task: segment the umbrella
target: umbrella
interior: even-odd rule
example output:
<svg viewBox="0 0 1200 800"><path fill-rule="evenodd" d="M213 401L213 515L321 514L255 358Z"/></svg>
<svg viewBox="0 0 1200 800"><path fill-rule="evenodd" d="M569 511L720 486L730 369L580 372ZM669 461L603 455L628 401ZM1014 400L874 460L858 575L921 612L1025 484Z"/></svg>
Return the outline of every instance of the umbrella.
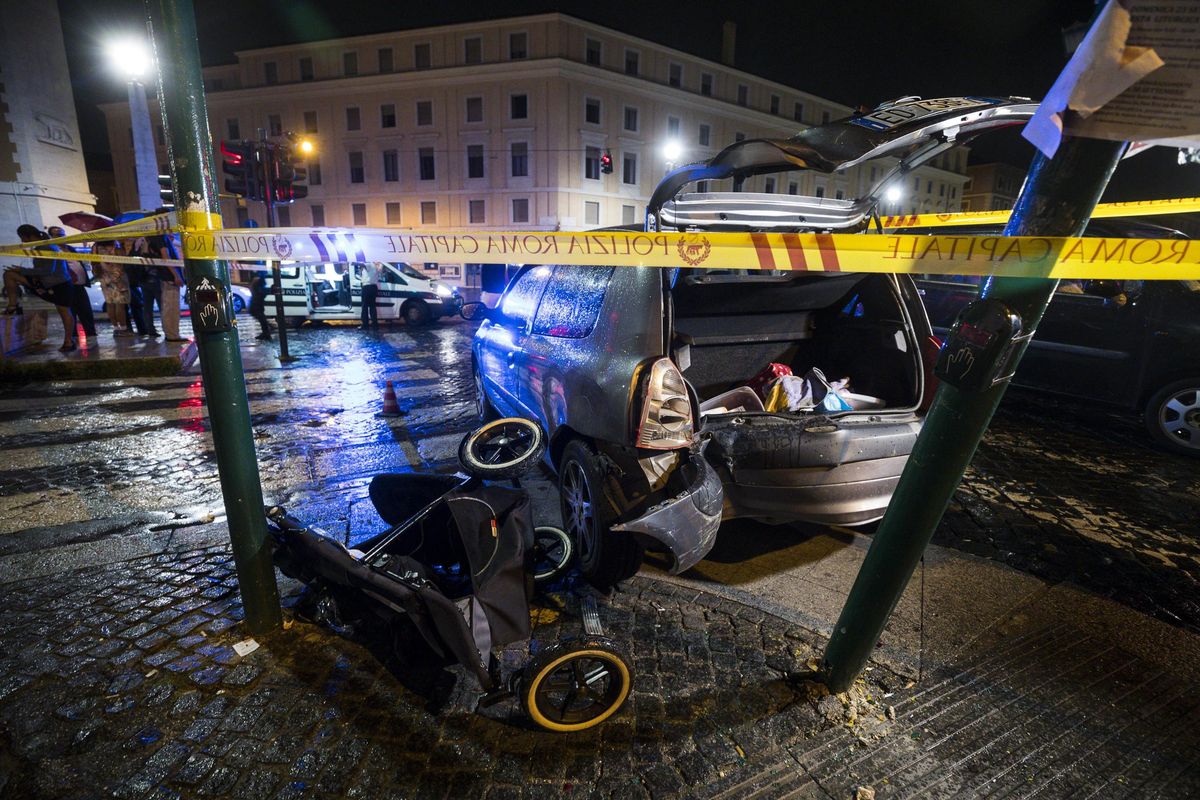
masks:
<svg viewBox="0 0 1200 800"><path fill-rule="evenodd" d="M64 225L86 232L110 226L114 223L113 219L105 215L83 211L64 213L58 217Z"/></svg>
<svg viewBox="0 0 1200 800"><path fill-rule="evenodd" d="M140 210L129 211L121 212L113 217L112 224L119 224L140 219L154 215L154 211Z"/></svg>

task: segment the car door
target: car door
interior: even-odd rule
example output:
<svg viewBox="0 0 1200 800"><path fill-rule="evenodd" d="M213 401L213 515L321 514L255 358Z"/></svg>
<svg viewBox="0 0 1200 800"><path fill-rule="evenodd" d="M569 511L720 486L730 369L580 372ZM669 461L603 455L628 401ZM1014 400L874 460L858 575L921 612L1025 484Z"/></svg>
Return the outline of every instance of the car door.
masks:
<svg viewBox="0 0 1200 800"><path fill-rule="evenodd" d="M1062 281L1052 300L1022 361L1018 374L1018 382L1022 385L1099 401L1123 403L1136 385L1139 367L1138 356L1144 340L1145 306L1142 281L1121 281L1123 293L1111 299L1082 293L1081 281Z"/></svg>
<svg viewBox="0 0 1200 800"><path fill-rule="evenodd" d="M528 337L533 318L552 271L551 266L529 267L519 273L506 290L490 323L482 326L477 336L480 376L486 391L496 407L503 413L514 415L525 414L519 398L519 379L517 366L520 359L520 351Z"/></svg>

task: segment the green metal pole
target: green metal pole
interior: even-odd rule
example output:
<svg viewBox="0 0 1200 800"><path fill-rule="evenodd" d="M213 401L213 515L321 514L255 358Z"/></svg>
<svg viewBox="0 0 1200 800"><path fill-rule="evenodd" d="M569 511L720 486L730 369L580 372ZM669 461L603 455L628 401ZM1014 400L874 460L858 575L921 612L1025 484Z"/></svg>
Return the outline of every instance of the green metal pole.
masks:
<svg viewBox="0 0 1200 800"><path fill-rule="evenodd" d="M965 391L944 383L939 388L889 506L863 562L829 642L822 665L824 681L832 692L846 691L866 665L892 613L940 521L1006 389L1007 381L978 392ZM1080 236L1125 148L1125 143L1065 137L1053 160L1037 154L1004 234L1012 236ZM1023 333L1034 332L1058 283L1048 279L991 278L983 287L982 296L1003 301L1023 318Z"/></svg>
<svg viewBox="0 0 1200 800"><path fill-rule="evenodd" d="M227 324L224 330L202 330L195 333L220 479L247 628L254 633L268 633L281 627L281 612L263 512L264 505L253 440L247 396L236 328ZM169 132L168 151L176 207L184 217L217 227L220 214L209 125L203 86L192 0L146 0L160 80L160 106L165 131ZM225 261L185 258L185 274L190 288L205 279L222 288L227 299L230 287L228 265Z"/></svg>

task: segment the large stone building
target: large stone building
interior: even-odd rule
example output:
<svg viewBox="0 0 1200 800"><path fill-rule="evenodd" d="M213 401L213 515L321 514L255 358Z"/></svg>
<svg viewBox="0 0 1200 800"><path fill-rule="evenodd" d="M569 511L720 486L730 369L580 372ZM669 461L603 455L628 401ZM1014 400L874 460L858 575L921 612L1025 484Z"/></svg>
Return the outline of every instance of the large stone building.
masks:
<svg viewBox="0 0 1200 800"><path fill-rule="evenodd" d="M988 163L967 167L968 182L963 189L963 211L1003 210L1012 209L1026 178L1026 170L1002 163Z"/></svg>
<svg viewBox="0 0 1200 800"><path fill-rule="evenodd" d="M56 224L61 213L93 209L96 201L89 189L58 11L56 2L14 2L0 2L0 242L15 243L17 226L28 223L42 228Z"/></svg>
<svg viewBox="0 0 1200 800"><path fill-rule="evenodd" d="M290 130L311 139L318 150L309 167L309 196L284 210L282 224L343 226L567 229L641 222L648 197L669 166L707 158L742 137L787 137L803 127L849 114L851 109L782 84L574 18L555 13L242 51L234 63L204 70L213 140L255 137L258 128L273 136ZM906 178L899 211L958 210L967 154L960 149ZM748 180L743 190L852 197L883 173L879 166L833 176L802 173ZM132 203L135 187L127 104L105 105L119 198ZM222 205L228 224L251 217L263 223L262 209L227 200ZM602 173L600 159L611 153L613 173ZM457 277L457 265L442 265L446 277ZM160 164L166 161L164 138L159 130ZM679 150L668 162L668 142Z"/></svg>

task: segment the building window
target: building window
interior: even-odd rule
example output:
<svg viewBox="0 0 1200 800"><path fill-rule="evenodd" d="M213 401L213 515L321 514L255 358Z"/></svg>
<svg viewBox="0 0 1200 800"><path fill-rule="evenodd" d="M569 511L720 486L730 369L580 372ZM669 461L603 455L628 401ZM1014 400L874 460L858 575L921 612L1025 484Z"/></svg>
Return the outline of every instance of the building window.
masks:
<svg viewBox="0 0 1200 800"><path fill-rule="evenodd" d="M510 118L515 120L528 118L528 98L526 94L515 94L510 97Z"/></svg>
<svg viewBox="0 0 1200 800"><path fill-rule="evenodd" d="M472 37L464 39L464 63L469 65L482 63L482 45L480 37Z"/></svg>
<svg viewBox="0 0 1200 800"><path fill-rule="evenodd" d="M627 153L623 157L623 165L622 182L627 185L637 185L637 154Z"/></svg>
<svg viewBox="0 0 1200 800"><path fill-rule="evenodd" d="M365 183L365 173L363 163L363 153L360 151L353 151L349 153L350 179L350 183Z"/></svg>
<svg viewBox="0 0 1200 800"><path fill-rule="evenodd" d="M484 159L484 150L483 145L476 144L467 146L467 178L482 178L485 176Z"/></svg>
<svg viewBox="0 0 1200 800"><path fill-rule="evenodd" d="M429 126L433 124L433 120L432 101L418 101L416 104L416 124L419 126Z"/></svg>
<svg viewBox="0 0 1200 800"><path fill-rule="evenodd" d="M468 200L468 220L470 224L482 224L486 222L485 209L485 201L481 199Z"/></svg>
<svg viewBox="0 0 1200 800"><path fill-rule="evenodd" d="M273 136L278 136L282 135L282 124L280 115L276 114L268 115L268 135Z"/></svg>
<svg viewBox="0 0 1200 800"><path fill-rule="evenodd" d="M831 120L831 115L829 111L823 111L821 115L821 124L824 125L829 124Z"/></svg>
<svg viewBox="0 0 1200 800"><path fill-rule="evenodd" d="M701 73L700 82L700 94L706 96L711 96L713 92L713 75L709 73Z"/></svg>
<svg viewBox="0 0 1200 800"><path fill-rule="evenodd" d="M817 186L815 190L815 196L818 198L823 198L825 194L825 188L822 186Z"/></svg>
<svg viewBox="0 0 1200 800"><path fill-rule="evenodd" d="M932 190L933 186L931 179L927 182L927 186L926 193L928 194L932 194Z"/></svg>
<svg viewBox="0 0 1200 800"><path fill-rule="evenodd" d="M483 101L482 97L468 97L466 100L466 122L470 123L475 122L481 122L483 119Z"/></svg>
<svg viewBox="0 0 1200 800"><path fill-rule="evenodd" d="M590 225L600 225L600 204L596 201L585 201L584 206L585 214L584 212L585 224Z"/></svg>
<svg viewBox="0 0 1200 800"><path fill-rule="evenodd" d="M299 59L299 75L301 81L310 81L314 80L314 74L313 59L310 57L303 57Z"/></svg>
<svg viewBox="0 0 1200 800"><path fill-rule="evenodd" d="M312 204L310 207L312 226L321 227L325 225L325 217L323 205L317 204Z"/></svg>
<svg viewBox="0 0 1200 800"><path fill-rule="evenodd" d="M835 193L835 199L840 200L844 199L844 190L838 189Z"/></svg>
<svg viewBox="0 0 1200 800"><path fill-rule="evenodd" d="M946 185L943 183L939 183L939 196L944 197L945 193Z"/></svg>
<svg viewBox="0 0 1200 800"><path fill-rule="evenodd" d="M804 104L800 102L795 102L793 110L793 120L799 122L803 122Z"/></svg>
<svg viewBox="0 0 1200 800"><path fill-rule="evenodd" d="M378 51L378 62L379 68L378 70L380 74L386 74L394 72L394 54L392 48L380 48Z"/></svg>
<svg viewBox="0 0 1200 800"><path fill-rule="evenodd" d="M399 172L398 153L395 149L386 150L382 152L384 179L385 182L395 182L399 180Z"/></svg>
<svg viewBox="0 0 1200 800"><path fill-rule="evenodd" d="M385 205L385 214L386 224L391 225L397 225L401 224L401 204L398 202L387 202Z"/></svg>
<svg viewBox="0 0 1200 800"><path fill-rule="evenodd" d="M526 198L514 198L512 201L512 223L529 223L529 200Z"/></svg>
<svg viewBox="0 0 1200 800"><path fill-rule="evenodd" d="M678 117L668 116L667 121L667 132L668 136L675 137L679 136L681 125L681 121Z"/></svg>
<svg viewBox="0 0 1200 800"><path fill-rule="evenodd" d="M362 226L367 224L366 203L354 203L352 206L352 221L354 225Z"/></svg>
<svg viewBox="0 0 1200 800"><path fill-rule="evenodd" d="M314 111L305 111L303 114L304 126L305 132L313 134L318 133L318 128L317 113Z"/></svg>
<svg viewBox="0 0 1200 800"><path fill-rule="evenodd" d="M509 60L518 60L527 58L528 54L527 47L527 34L523 32L518 32L509 34Z"/></svg>
<svg viewBox="0 0 1200 800"><path fill-rule="evenodd" d="M770 97L769 106L769 112L773 115L778 115L780 112L781 98L777 95L772 94Z"/></svg>
<svg viewBox="0 0 1200 800"><path fill-rule="evenodd" d="M277 224L281 227L291 227L290 208L285 205L279 205L275 207L276 218Z"/></svg>
<svg viewBox="0 0 1200 800"><path fill-rule="evenodd" d="M346 129L349 131L356 131L361 129L360 111L358 107L348 107L346 110Z"/></svg>
<svg viewBox="0 0 1200 800"><path fill-rule="evenodd" d="M624 109L624 130L635 132L638 130L638 108L626 106Z"/></svg>
<svg viewBox="0 0 1200 800"><path fill-rule="evenodd" d="M414 68L419 70L424 69L429 69L431 66L431 46L428 42L414 45Z"/></svg>
<svg viewBox="0 0 1200 800"><path fill-rule="evenodd" d="M598 147L589 146L585 147L584 170L584 179L595 180L600 180L600 150Z"/></svg>
<svg viewBox="0 0 1200 800"><path fill-rule="evenodd" d="M419 164L419 179L423 181L430 181L435 179L435 156L433 148L419 148L418 152Z"/></svg>
<svg viewBox="0 0 1200 800"><path fill-rule="evenodd" d="M951 186L950 191L950 195L951 199L955 199L956 197L956 191L957 191L956 187Z"/></svg>
<svg viewBox="0 0 1200 800"><path fill-rule="evenodd" d="M707 124L700 124L698 127L698 145L706 147L710 146L711 138L711 127Z"/></svg>
<svg viewBox="0 0 1200 800"><path fill-rule="evenodd" d="M347 77L358 76L358 60L356 52L347 52L343 54L343 75Z"/></svg>
<svg viewBox="0 0 1200 800"><path fill-rule="evenodd" d="M622 225L633 225L635 222L635 218L636 210L634 205L622 205Z"/></svg>
<svg viewBox="0 0 1200 800"><path fill-rule="evenodd" d="M624 70L627 75L635 76L639 75L640 61L640 56L639 51L627 49L625 51Z"/></svg>
<svg viewBox="0 0 1200 800"><path fill-rule="evenodd" d="M240 126L238 118L229 118L226 120L227 130L227 139L234 140L240 139Z"/></svg>
<svg viewBox="0 0 1200 800"><path fill-rule="evenodd" d="M437 206L436 201L422 201L420 204L421 223L426 225L437 224Z"/></svg>
<svg viewBox="0 0 1200 800"><path fill-rule="evenodd" d="M381 128L395 128L397 123L395 104L384 104L380 106L380 122Z"/></svg>
<svg viewBox="0 0 1200 800"><path fill-rule="evenodd" d="M601 124L601 100L594 98L585 98L585 123L598 125Z"/></svg>
<svg viewBox="0 0 1200 800"><path fill-rule="evenodd" d="M788 195L798 195L799 187L798 182L792 181L788 183Z"/></svg>
<svg viewBox="0 0 1200 800"><path fill-rule="evenodd" d="M264 81L266 85L274 85L278 83L278 67L276 62L272 61L268 61L263 63L264 71Z"/></svg>
<svg viewBox="0 0 1200 800"><path fill-rule="evenodd" d="M513 142L511 145L511 177L527 177L529 173L528 168L528 146L526 142Z"/></svg>
<svg viewBox="0 0 1200 800"><path fill-rule="evenodd" d="M737 91L736 100L738 105L743 106L748 106L748 99L749 87L744 84L739 84L737 87Z"/></svg>
<svg viewBox="0 0 1200 800"><path fill-rule="evenodd" d="M308 186L317 186L321 185L322 181L321 166L319 161L313 161L308 163Z"/></svg>
<svg viewBox="0 0 1200 800"><path fill-rule="evenodd" d="M590 65L600 66L602 62L602 44L599 40L588 38L585 44L585 62Z"/></svg>
<svg viewBox="0 0 1200 800"><path fill-rule="evenodd" d="M735 141L738 142L745 140L746 136L745 132L735 132Z"/></svg>
<svg viewBox="0 0 1200 800"><path fill-rule="evenodd" d="M700 194L707 193L708 189L708 181L698 181L696 187L696 192Z"/></svg>
<svg viewBox="0 0 1200 800"><path fill-rule="evenodd" d="M682 86L682 78L683 68L681 64L671 62L668 66L668 82L669 86L678 88Z"/></svg>
<svg viewBox="0 0 1200 800"><path fill-rule="evenodd" d="M770 194L776 193L776 179L773 177L767 177L764 181L764 192Z"/></svg>

